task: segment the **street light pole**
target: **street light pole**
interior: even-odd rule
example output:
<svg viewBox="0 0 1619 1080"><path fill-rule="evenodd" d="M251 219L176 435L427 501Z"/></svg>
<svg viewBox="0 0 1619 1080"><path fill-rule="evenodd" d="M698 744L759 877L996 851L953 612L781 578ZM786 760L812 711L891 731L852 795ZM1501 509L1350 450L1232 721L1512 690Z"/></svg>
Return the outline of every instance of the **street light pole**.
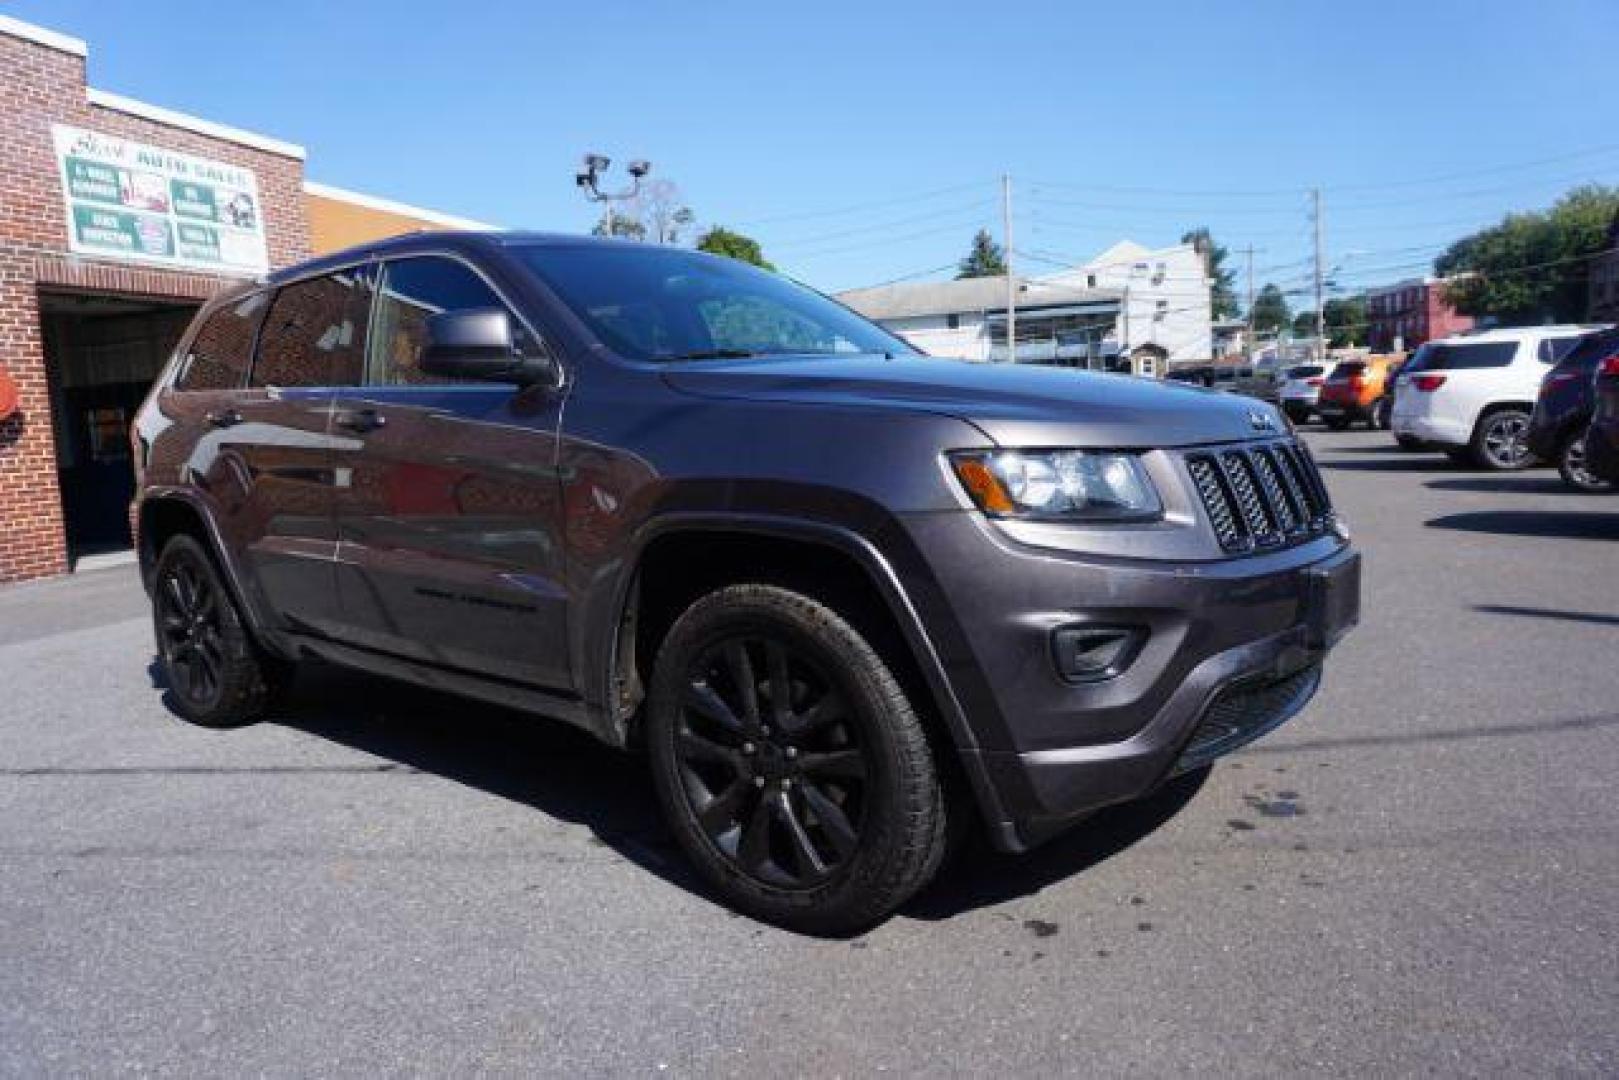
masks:
<svg viewBox="0 0 1619 1080"><path fill-rule="evenodd" d="M582 170L575 175L576 186L585 189L587 200L603 203L605 231L608 237L614 236L615 220L612 203L631 200L639 196L642 179L650 172L651 163L643 159L632 160L626 167L632 182L630 188L617 192L602 192L599 187L600 178L610 165L610 158L596 153L587 153L584 157Z"/></svg>

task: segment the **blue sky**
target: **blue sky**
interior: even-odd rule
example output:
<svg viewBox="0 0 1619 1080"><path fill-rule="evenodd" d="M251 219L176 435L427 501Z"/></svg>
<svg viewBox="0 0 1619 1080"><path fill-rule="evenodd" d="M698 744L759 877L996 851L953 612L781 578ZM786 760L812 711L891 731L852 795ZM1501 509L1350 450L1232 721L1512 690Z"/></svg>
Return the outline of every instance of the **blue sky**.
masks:
<svg viewBox="0 0 1619 1080"><path fill-rule="evenodd" d="M656 174L677 182L700 219L749 231L785 271L831 290L918 274L958 259L979 224L999 232L999 174L1014 176L1016 242L1031 272L1092 255L1122 236L1160 245L1203 223L1228 247L1256 246L1260 279L1302 285L1308 248L1307 188L1325 189L1328 253L1346 287L1416 274L1439 245L1512 209L1542 206L1577 181L1619 182L1619 125L1613 120L1619 5L1612 0L1526 3L1364 2L1024 4L703 2L638 4L344 2L192 3L21 0L0 11L88 39L91 85L305 144L310 178L514 227L584 232L595 218L571 181L581 151L652 159Z"/></svg>

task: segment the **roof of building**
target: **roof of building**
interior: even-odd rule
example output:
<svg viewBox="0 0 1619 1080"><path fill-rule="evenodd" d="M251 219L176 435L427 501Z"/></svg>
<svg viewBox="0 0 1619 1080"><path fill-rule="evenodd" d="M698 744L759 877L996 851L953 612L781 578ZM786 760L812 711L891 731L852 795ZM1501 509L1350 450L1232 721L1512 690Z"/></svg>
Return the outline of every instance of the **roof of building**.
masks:
<svg viewBox="0 0 1619 1080"><path fill-rule="evenodd" d="M1007 280L1005 274L947 281L900 283L850 290L838 294L836 298L869 319L891 319L973 312L1004 311L1007 305ZM1016 277L1018 309L1081 304L1089 302L1106 303L1118 300L1120 294L1114 290L1042 287L1040 280Z"/></svg>

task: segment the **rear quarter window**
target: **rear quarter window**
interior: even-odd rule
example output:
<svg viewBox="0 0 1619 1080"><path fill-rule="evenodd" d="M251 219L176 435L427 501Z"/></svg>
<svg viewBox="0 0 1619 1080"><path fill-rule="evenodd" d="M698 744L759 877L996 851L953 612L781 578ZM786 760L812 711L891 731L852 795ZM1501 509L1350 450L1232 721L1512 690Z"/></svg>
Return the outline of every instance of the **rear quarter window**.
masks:
<svg viewBox="0 0 1619 1080"><path fill-rule="evenodd" d="M1429 372L1495 368L1509 367L1520 346L1516 341L1501 342L1480 342L1457 344L1432 344L1425 346L1420 365L1420 370ZM1418 370L1416 366L1406 370Z"/></svg>
<svg viewBox="0 0 1619 1080"><path fill-rule="evenodd" d="M214 391L240 388L244 384L259 318L267 302L267 294L255 293L208 314L190 343L175 388L184 391Z"/></svg>

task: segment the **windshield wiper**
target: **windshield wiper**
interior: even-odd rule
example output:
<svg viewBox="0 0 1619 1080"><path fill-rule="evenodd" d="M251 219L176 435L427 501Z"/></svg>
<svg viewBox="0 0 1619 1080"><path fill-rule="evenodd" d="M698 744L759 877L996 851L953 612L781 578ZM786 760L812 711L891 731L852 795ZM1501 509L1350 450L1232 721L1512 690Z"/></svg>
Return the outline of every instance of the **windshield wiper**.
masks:
<svg viewBox="0 0 1619 1080"><path fill-rule="evenodd" d="M700 350L683 353L658 356L656 359L664 361L684 361L714 359L745 359L756 358L768 354L744 349L717 349Z"/></svg>

